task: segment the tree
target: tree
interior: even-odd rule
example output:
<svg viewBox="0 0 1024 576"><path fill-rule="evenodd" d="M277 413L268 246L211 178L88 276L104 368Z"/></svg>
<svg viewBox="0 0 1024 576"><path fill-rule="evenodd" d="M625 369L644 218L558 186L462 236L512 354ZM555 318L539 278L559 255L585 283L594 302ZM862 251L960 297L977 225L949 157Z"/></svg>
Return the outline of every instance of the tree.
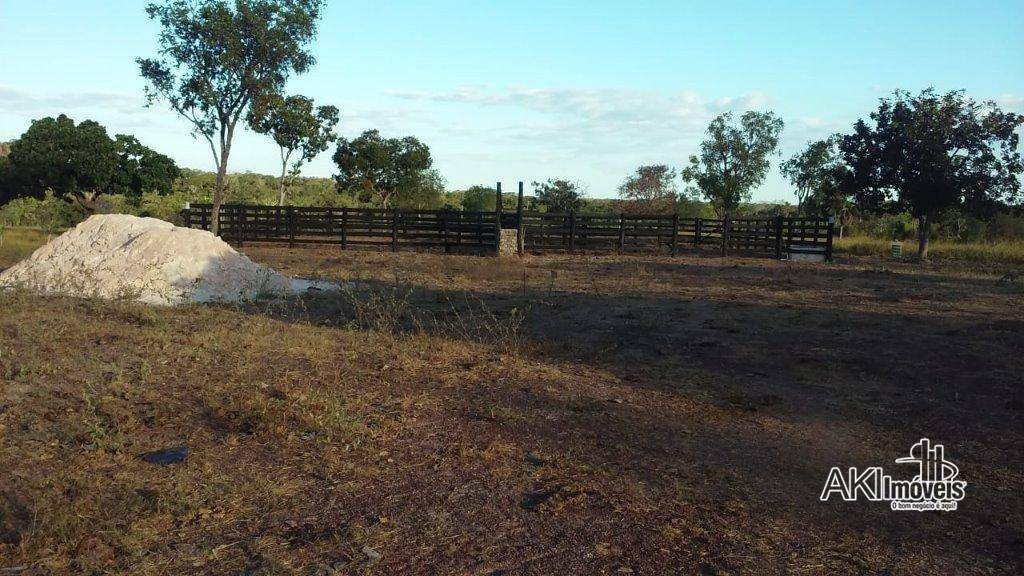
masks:
<svg viewBox="0 0 1024 576"><path fill-rule="evenodd" d="M812 142L802 151L780 165L780 172L788 178L796 189L797 201L797 211L803 214L806 202L810 196L815 195L821 196L830 194L840 185L836 177L841 174L842 164L837 147L839 136L833 136L826 139Z"/></svg>
<svg viewBox="0 0 1024 576"><path fill-rule="evenodd" d="M432 164L429 148L415 137L393 138L383 138L377 130L369 130L351 141L344 138L339 139L337 149L333 158L339 169L339 173L335 178L339 190L360 189L378 197L381 207L388 208L394 196L403 190L410 190L420 184L419 179L424 171L429 169Z"/></svg>
<svg viewBox="0 0 1024 576"><path fill-rule="evenodd" d="M810 143L807 148L782 164L781 172L790 179L797 191L798 204L797 213L830 217L835 217L838 226L839 238L843 237L845 226L852 220L854 207L843 184L850 177L850 171L843 161L838 146L841 139L841 135L833 135L828 138Z"/></svg>
<svg viewBox="0 0 1024 576"><path fill-rule="evenodd" d="M631 212L648 214L665 213L671 213L674 209L678 194L675 182L677 174L675 170L665 165L638 166L635 174L628 176L619 189L619 195L629 201L626 208Z"/></svg>
<svg viewBox="0 0 1024 576"><path fill-rule="evenodd" d="M413 209L436 209L443 205L446 181L436 169L431 168L420 172L412 178L410 182L400 190L393 199L393 204L398 207Z"/></svg>
<svg viewBox="0 0 1024 576"><path fill-rule="evenodd" d="M479 185L475 185L464 191L462 195L462 207L464 211L481 212L491 212L495 210L496 204L496 188Z"/></svg>
<svg viewBox="0 0 1024 576"><path fill-rule="evenodd" d="M143 145L134 136L118 134L115 139L117 159L116 169L112 177L109 192L124 195L136 202L140 199L143 192L152 191L162 195L171 194L175 180L180 174L180 170L172 159Z"/></svg>
<svg viewBox="0 0 1024 576"><path fill-rule="evenodd" d="M281 172L278 206L285 203L286 187L298 176L303 165L327 149L337 138L333 131L339 120L338 109L333 106L321 106L314 109L313 100L299 95L283 98L279 95L275 94L253 105L250 112L249 125L258 133L269 135L280 148Z"/></svg>
<svg viewBox="0 0 1024 576"><path fill-rule="evenodd" d="M928 88L915 97L904 91L895 91L893 99L882 99L877 110L870 115L873 125L861 120L854 125L854 133L841 138L840 149L850 172L843 186L865 210L884 213L908 213L918 221L918 256L927 259L931 225L941 210L955 208L978 212L1017 200L1020 196L1020 182L1018 176L1024 169L1018 148L1019 135L1014 131L1024 123L1022 115L1002 112L993 102L979 103L965 96L962 90L940 95Z"/></svg>
<svg viewBox="0 0 1024 576"><path fill-rule="evenodd" d="M694 184L687 188L689 192L702 194L711 204L719 216L727 215L737 210L741 202L749 200L752 188L763 182L769 167L769 157L775 153L784 122L772 113L748 111L741 116L739 126L732 126L732 113L721 114L711 122L708 129L709 139L702 142L700 156L694 155L690 157L690 165L682 173L683 181Z"/></svg>
<svg viewBox="0 0 1024 576"><path fill-rule="evenodd" d="M575 212L581 208L585 194L579 183L561 179L549 179L546 183L533 182L538 204L546 207L548 212Z"/></svg>
<svg viewBox="0 0 1024 576"><path fill-rule="evenodd" d="M324 0L166 0L161 4L149 4L146 9L150 18L159 22L163 29L159 37L160 50L157 59L137 59L142 76L147 80L146 94L149 104L163 99L180 115L191 123L193 135L207 140L215 160L217 177L213 200L211 229L216 234L219 230L219 210L223 201L229 156L238 121L245 117L250 105L282 92L289 75L304 72L316 62L307 49L314 36Z"/></svg>
<svg viewBox="0 0 1024 576"><path fill-rule="evenodd" d="M105 128L94 121L86 120L76 125L72 119L62 114L56 118L48 117L33 121L28 130L10 146L8 173L7 177L13 190L12 197L26 197L43 198L46 189L52 190L57 196L70 196L84 206L89 194L105 190L109 187L116 168L117 159L114 141L110 139Z"/></svg>

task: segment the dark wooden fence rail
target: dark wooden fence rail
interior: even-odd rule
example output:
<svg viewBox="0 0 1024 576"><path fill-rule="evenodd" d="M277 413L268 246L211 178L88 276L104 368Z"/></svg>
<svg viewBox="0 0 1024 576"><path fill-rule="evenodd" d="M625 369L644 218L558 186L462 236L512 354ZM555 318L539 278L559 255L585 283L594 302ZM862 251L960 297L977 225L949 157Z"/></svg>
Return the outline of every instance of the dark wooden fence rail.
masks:
<svg viewBox="0 0 1024 576"><path fill-rule="evenodd" d="M220 234L227 241L242 244L247 241L286 242L291 245L315 243L322 244L338 244L345 248L349 246L381 246L397 250L402 247L434 247L494 250L497 244L498 225L495 212L481 212L295 207L277 207L242 205L223 205L219 216ZM212 207L208 204L192 204L181 213L186 226L209 230L212 219Z"/></svg>
<svg viewBox="0 0 1024 576"><path fill-rule="evenodd" d="M833 225L826 219L774 217L770 218L716 219L686 218L670 215L584 215L534 212L525 212L521 215L525 250L616 250L620 252L657 251L664 249L674 253L682 249L716 246L724 253L734 252L759 253L781 258L793 252L819 252L831 260Z"/></svg>
<svg viewBox="0 0 1024 576"><path fill-rule="evenodd" d="M833 228L829 220L813 218L759 218L717 219L683 218L672 215L606 215L520 211L512 212L473 212L438 210L397 210L354 208L275 207L246 205L223 205L220 214L220 233L226 240L240 244L248 241L336 244L343 246L379 246L397 250L403 247L435 247L493 251L497 249L500 229L520 229L520 249L527 251L579 251L656 252L664 250L674 254L680 250L713 247L725 254L732 252L768 255L779 258L798 252L818 253L831 260ZM192 204L181 213L186 226L209 230L212 218L212 207L208 204Z"/></svg>

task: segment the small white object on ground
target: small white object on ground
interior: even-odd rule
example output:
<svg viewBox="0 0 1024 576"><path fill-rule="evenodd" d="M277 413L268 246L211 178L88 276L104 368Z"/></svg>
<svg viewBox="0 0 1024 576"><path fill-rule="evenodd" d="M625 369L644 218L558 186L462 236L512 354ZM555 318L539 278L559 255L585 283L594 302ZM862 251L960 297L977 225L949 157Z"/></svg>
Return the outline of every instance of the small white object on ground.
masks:
<svg viewBox="0 0 1024 576"><path fill-rule="evenodd" d="M0 273L0 287L21 287L42 292L112 299L129 299L157 305L175 305L193 302L235 302L267 297L280 297L312 289L323 290L337 289L339 285L328 282L288 278L270 269L255 263L209 232L176 226L158 219L113 214L95 215L38 249L27 259Z"/></svg>

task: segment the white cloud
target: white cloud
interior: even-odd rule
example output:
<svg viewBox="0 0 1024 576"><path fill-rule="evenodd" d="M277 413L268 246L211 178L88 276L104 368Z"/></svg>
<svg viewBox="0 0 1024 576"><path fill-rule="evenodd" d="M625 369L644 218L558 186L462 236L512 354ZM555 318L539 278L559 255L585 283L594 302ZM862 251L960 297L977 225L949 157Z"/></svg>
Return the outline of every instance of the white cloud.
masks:
<svg viewBox="0 0 1024 576"><path fill-rule="evenodd" d="M1024 113L1024 96L1008 94L1004 94L994 99L997 105L1006 111L1012 111L1022 113Z"/></svg>
<svg viewBox="0 0 1024 576"><path fill-rule="evenodd" d="M180 129L180 123L171 111L159 105L147 109L145 98L140 94L136 95L112 92L64 92L38 93L0 85L0 130L5 136L12 137L22 133L32 120L66 114L77 122L88 119L95 120L106 126L112 132L137 131L143 129L171 131Z"/></svg>
<svg viewBox="0 0 1024 576"><path fill-rule="evenodd" d="M140 95L136 96L118 93L94 92L71 92L41 95L9 87L0 86L0 112L27 115L37 114L54 115L67 111L102 108L124 115L142 114L146 112L144 98Z"/></svg>
<svg viewBox="0 0 1024 576"><path fill-rule="evenodd" d="M664 93L613 88L543 88L515 87L504 89L485 86L463 86L447 92L431 92L391 90L386 93L401 100L504 108L528 114L525 119L485 129L504 143L557 148L572 153L585 152L589 154L622 154L624 148L656 150L694 139L705 131L708 123L713 117L724 112L764 108L771 100L759 91L737 96L707 99L693 92ZM464 126L448 128L468 133L474 132Z"/></svg>
<svg viewBox="0 0 1024 576"><path fill-rule="evenodd" d="M621 179L641 164L665 163L679 168L698 148L710 121L721 113L765 109L776 104L767 93L755 91L737 95L711 97L692 91L666 92L617 88L546 88L515 86L468 85L441 92L390 90L385 93L398 101L395 106L402 106L401 101L422 105L433 116L449 120L423 132L442 168L459 166L452 173L453 184L459 186L479 181L513 177L527 181L558 177L577 178L588 184L592 194L599 197L612 196Z"/></svg>
<svg viewBox="0 0 1024 576"><path fill-rule="evenodd" d="M387 94L400 99L452 103L516 107L536 112L559 114L595 119L607 118L618 119L644 119L704 117L731 110L743 110L763 107L770 101L764 93L754 92L736 97L724 97L709 101L692 92L681 92L673 94L613 88L540 88L518 87L499 89L486 86L463 86L448 92L435 92L388 90Z"/></svg>

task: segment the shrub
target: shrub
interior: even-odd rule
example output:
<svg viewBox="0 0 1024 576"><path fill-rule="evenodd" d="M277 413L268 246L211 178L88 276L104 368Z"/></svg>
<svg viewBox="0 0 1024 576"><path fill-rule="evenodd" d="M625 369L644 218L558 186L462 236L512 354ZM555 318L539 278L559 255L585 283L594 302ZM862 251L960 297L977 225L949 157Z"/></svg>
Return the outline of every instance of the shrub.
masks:
<svg viewBox="0 0 1024 576"><path fill-rule="evenodd" d="M52 191L47 191L43 199L27 198L17 198L0 207L0 220L4 225L11 226L37 227L51 233L74 226L86 218L87 214L79 205L70 203L55 197Z"/></svg>

